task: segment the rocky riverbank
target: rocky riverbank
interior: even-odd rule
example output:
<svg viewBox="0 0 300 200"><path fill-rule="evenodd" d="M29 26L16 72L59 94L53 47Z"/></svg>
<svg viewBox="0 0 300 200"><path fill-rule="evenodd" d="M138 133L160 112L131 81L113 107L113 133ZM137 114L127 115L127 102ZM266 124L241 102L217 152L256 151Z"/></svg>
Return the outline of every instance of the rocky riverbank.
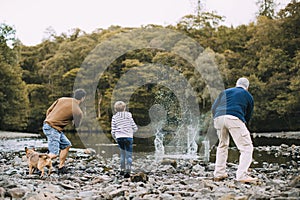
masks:
<svg viewBox="0 0 300 200"><path fill-rule="evenodd" d="M71 172L64 175L58 175L55 170L50 176L46 176L42 178L38 174L28 175L28 170L26 159L25 152L0 152L0 199L53 200L51 199L71 200L110 199L171 199L212 199L229 200L234 199L238 200L257 199L299 199L300 193L300 179L299 175L300 163L300 146L291 146L283 145L279 147L259 147L262 149L266 148L272 154L278 152L287 156L294 156L291 162L282 164L270 163L263 163L263 167L251 169L251 174L259 178L259 183L255 184L243 184L239 183L234 180L235 172L237 165L233 163L228 163L228 168L229 178L220 182L214 182L212 179L212 174L214 167L214 163L205 163L199 160L165 160L158 162L151 156L134 158L133 172L131 178L126 179L119 175L119 157L116 153L111 159L105 159L97 154L91 149L84 150L78 149L69 153L67 164Z"/></svg>

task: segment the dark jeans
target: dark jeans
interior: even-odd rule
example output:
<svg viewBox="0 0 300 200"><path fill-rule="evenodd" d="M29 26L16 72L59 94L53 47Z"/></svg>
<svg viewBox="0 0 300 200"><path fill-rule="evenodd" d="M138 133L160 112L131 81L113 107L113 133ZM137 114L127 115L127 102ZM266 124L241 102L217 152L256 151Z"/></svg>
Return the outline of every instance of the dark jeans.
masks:
<svg viewBox="0 0 300 200"><path fill-rule="evenodd" d="M126 170L126 172L130 172L131 171L132 161L133 142L133 138L117 138L117 142L119 146L120 152L120 158L121 170Z"/></svg>

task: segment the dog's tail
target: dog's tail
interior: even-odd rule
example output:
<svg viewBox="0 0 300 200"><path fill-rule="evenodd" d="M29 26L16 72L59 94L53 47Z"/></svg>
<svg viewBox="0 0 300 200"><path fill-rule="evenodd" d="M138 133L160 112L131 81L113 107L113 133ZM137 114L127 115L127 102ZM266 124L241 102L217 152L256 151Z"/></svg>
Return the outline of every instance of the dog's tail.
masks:
<svg viewBox="0 0 300 200"><path fill-rule="evenodd" d="M51 157L47 154L39 154L39 158L47 159L51 159Z"/></svg>

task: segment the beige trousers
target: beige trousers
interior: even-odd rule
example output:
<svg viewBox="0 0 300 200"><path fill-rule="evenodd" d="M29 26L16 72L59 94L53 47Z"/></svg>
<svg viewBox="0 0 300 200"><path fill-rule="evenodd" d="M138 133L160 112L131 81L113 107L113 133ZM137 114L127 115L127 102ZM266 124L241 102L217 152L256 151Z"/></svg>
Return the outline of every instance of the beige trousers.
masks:
<svg viewBox="0 0 300 200"><path fill-rule="evenodd" d="M217 148L214 175L214 177L218 177L222 176L226 174L226 164L228 156L228 148L230 140L229 132L233 139L233 140L237 147L240 153L239 162L238 168L236 174L236 180L242 180L248 177L247 173L249 168L252 161L253 147L251 139L250 134L245 124L238 118L234 116L230 115L224 115L214 119L214 126L217 131L217 133L219 140L219 144Z"/></svg>

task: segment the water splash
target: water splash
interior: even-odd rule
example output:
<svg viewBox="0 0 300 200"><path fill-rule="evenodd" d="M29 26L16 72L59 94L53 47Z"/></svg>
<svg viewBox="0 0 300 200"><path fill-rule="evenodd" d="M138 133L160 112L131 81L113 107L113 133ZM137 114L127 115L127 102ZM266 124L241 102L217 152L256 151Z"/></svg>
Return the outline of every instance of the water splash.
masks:
<svg viewBox="0 0 300 200"><path fill-rule="evenodd" d="M152 106L149 111L149 115L151 120L151 127L152 129L155 133L155 138L154 142L155 148L155 157L157 161L161 160L165 153L164 142L164 134L162 131L162 129L166 122L166 118L167 113L163 106L159 105L160 104L156 104Z"/></svg>
<svg viewBox="0 0 300 200"><path fill-rule="evenodd" d="M163 142L164 142L164 137L163 133L162 133L157 129L156 133L155 134L155 138L154 142L155 148L155 157L157 161L160 161L165 154L165 150Z"/></svg>
<svg viewBox="0 0 300 200"><path fill-rule="evenodd" d="M187 145L188 143L187 150L188 148L187 153L190 155L195 155L197 154L198 146L196 142L196 139L198 128L192 125L188 125L187 128L188 131L187 136Z"/></svg>
<svg viewBox="0 0 300 200"><path fill-rule="evenodd" d="M187 106L195 104L189 104L185 107L179 109L174 96L166 91L162 91L157 97L156 99L159 104L156 104L148 111L151 119L151 124L152 130L155 135L154 143L155 147L155 158L158 162L164 158L183 159L202 159L208 162L210 149L209 142L206 137L200 136L201 133L205 132L205 128L207 125L207 114L196 115L193 111L193 108Z"/></svg>
<svg viewBox="0 0 300 200"><path fill-rule="evenodd" d="M168 113L164 106L158 104L154 104L149 111L151 121L151 125L153 133L155 133L154 145L155 147L155 160L158 161L162 160L163 158L184 159L202 159L205 161L209 161L210 146L208 138L204 136L201 137L200 134L206 126L202 124L207 122L203 121L205 115L200 116L196 118L192 117L192 113L188 114L185 114L186 118L184 119L181 118L176 129L172 130L168 125ZM168 129L169 131L163 130Z"/></svg>

